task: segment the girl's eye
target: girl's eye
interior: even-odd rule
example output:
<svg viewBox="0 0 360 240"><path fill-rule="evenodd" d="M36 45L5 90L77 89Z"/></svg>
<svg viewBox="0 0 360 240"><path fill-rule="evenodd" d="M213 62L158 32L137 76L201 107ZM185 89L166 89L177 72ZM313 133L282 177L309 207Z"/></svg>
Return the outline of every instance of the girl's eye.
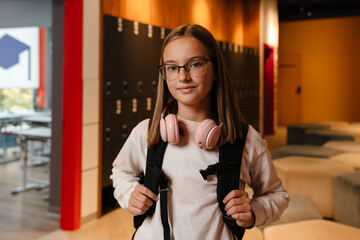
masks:
<svg viewBox="0 0 360 240"><path fill-rule="evenodd" d="M189 67L192 68L198 68L202 66L204 64L202 60L197 60L199 61L194 61L189 64Z"/></svg>
<svg viewBox="0 0 360 240"><path fill-rule="evenodd" d="M171 71L169 72L176 71L177 71L177 66L175 65L169 65L167 66L166 67L166 71Z"/></svg>

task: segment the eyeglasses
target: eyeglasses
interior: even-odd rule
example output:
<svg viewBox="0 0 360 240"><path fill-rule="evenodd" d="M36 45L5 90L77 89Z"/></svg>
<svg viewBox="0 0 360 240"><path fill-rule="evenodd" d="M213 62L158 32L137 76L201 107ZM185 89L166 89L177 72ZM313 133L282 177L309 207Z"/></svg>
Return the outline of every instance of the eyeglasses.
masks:
<svg viewBox="0 0 360 240"><path fill-rule="evenodd" d="M210 59L196 59L186 63L185 65L181 66L180 66L173 64L164 64L159 66L158 68L161 75L164 80L172 81L177 79L179 75L180 68L184 68L185 71L192 77L200 77L204 75L206 71L207 67L207 62L210 61L214 61Z"/></svg>

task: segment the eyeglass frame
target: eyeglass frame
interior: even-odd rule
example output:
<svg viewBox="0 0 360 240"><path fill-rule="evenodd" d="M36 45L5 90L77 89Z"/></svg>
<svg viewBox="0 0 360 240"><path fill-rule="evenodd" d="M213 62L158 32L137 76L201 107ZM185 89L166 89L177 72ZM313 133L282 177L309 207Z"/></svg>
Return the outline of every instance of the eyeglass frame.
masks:
<svg viewBox="0 0 360 240"><path fill-rule="evenodd" d="M206 65L208 61L212 62L215 60L211 59L201 58L197 58L188 62L181 66L174 64L168 64L164 63L164 64L158 66L158 70L160 73L162 77L162 79L167 80L166 75L166 71L164 68L165 77L163 76L161 68L165 67L167 65L172 65L177 67L178 75L179 73L181 68L184 68L185 72L190 75L190 67L187 71L187 66L188 64L193 62L197 60L204 60ZM177 79L171 79L173 80L168 80L170 81L175 80ZM205 70L203 74L201 76L204 74L205 74L206 70Z"/></svg>

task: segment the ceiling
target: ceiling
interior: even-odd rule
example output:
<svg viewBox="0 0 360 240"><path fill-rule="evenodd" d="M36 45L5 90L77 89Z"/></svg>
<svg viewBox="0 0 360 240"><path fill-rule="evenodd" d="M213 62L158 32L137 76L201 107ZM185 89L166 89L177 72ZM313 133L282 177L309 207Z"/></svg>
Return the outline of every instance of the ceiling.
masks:
<svg viewBox="0 0 360 240"><path fill-rule="evenodd" d="M278 0L279 20L282 21L288 21L301 20L323 18L328 18L350 16L360 15L360 0Z"/></svg>

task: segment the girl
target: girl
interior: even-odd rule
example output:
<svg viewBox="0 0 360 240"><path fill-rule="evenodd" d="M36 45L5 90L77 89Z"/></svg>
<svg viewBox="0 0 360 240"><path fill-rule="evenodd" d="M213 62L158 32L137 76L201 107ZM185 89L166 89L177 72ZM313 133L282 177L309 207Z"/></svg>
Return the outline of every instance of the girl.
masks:
<svg viewBox="0 0 360 240"><path fill-rule="evenodd" d="M249 228L255 225L268 224L278 219L288 204L288 196L274 168L266 143L254 128L246 126L238 107L236 93L226 69L220 50L214 38L209 31L197 24L177 27L166 38L162 46L159 72L158 93L153 117L138 124L133 130L114 162L111 179L115 188L114 195L122 208L126 209L135 216L144 214L155 202L156 206L154 214L147 217L134 236L135 239L161 239L163 230L161 219L159 197L139 182L141 177L145 173L147 149L157 145L161 138L171 143L167 145L162 166L163 173L167 177L170 190L167 194L168 219L171 229L171 239L233 239L232 233L224 222L217 200L217 175L210 175L205 182L198 169L204 169L210 165L219 162L219 148L226 143L232 143L246 136L241 165L239 189L233 190L223 199L226 214L236 220L238 226ZM209 124L218 125L213 128L212 135L203 141L199 140L202 134L199 129L207 128ZM251 200L245 190L246 183L255 191Z"/></svg>

